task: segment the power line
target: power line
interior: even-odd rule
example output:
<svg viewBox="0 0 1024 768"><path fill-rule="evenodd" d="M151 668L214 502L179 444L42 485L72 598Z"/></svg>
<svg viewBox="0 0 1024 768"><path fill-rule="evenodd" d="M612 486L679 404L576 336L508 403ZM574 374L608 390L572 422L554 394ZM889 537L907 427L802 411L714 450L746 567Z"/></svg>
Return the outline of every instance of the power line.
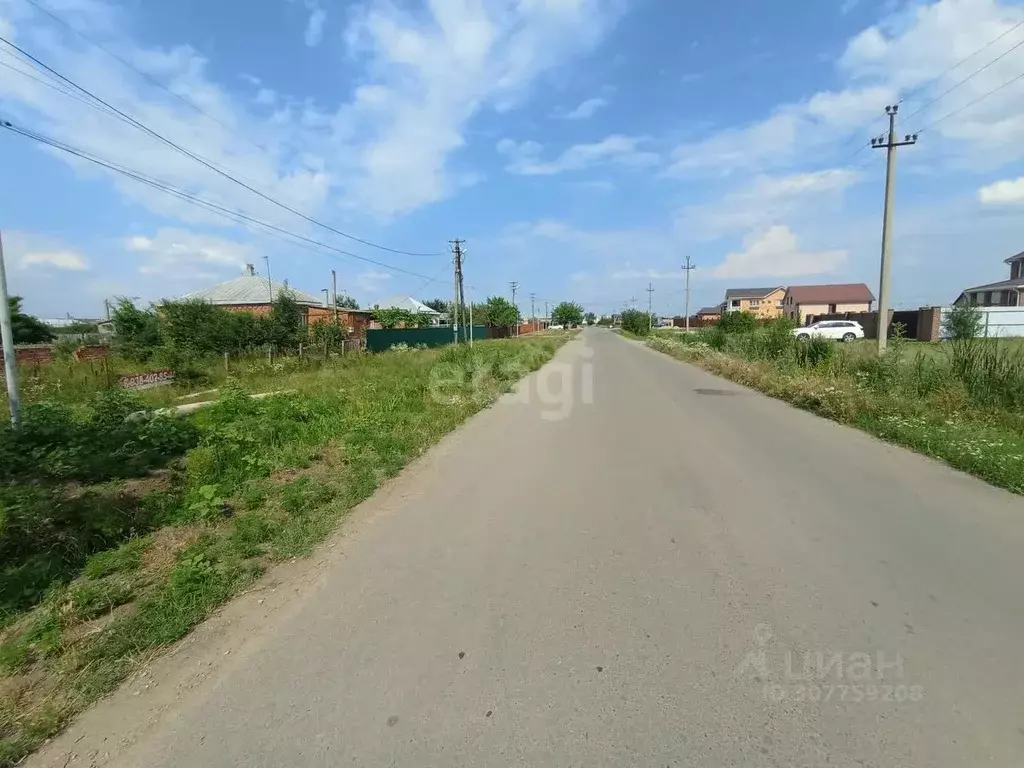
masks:
<svg viewBox="0 0 1024 768"><path fill-rule="evenodd" d="M1019 28L1024 25L1024 19L1004 32L988 41L987 43L970 54L956 62L941 73L920 85L904 96L896 103L901 104L936 83L966 62L980 53L987 49ZM917 114L918 110L910 115Z"/></svg>
<svg viewBox="0 0 1024 768"><path fill-rule="evenodd" d="M153 178L116 164L65 143L37 133L20 128L7 121L0 121L0 126L25 137L60 150L164 192L209 211L233 220L252 224L273 233L278 233L342 255L375 265L394 272L398 272L433 282L435 279L422 274L350 252L277 226L240 212L196 196Z"/></svg>
<svg viewBox="0 0 1024 768"><path fill-rule="evenodd" d="M1024 78L1024 71L1010 80L1003 83L964 105L948 113L917 130L916 133L919 134L937 125L951 117L962 112L1006 87Z"/></svg>
<svg viewBox="0 0 1024 768"><path fill-rule="evenodd" d="M1012 52L1024 45L1023 39L1002 54L981 67L951 86L945 91L924 104L905 118L909 120L911 118L937 102L956 89L965 84L975 77Z"/></svg>
<svg viewBox="0 0 1024 768"><path fill-rule="evenodd" d="M268 153L267 149L248 138L240 134L233 128L200 107L187 97L178 93L151 75L139 69L134 65L80 30L58 14L35 0L25 0L31 5L54 20L79 37L97 48L127 68L200 114L219 125L226 130L264 153Z"/></svg>
<svg viewBox="0 0 1024 768"><path fill-rule="evenodd" d="M211 161L179 145L101 98L0 35L0 41L48 72L112 111L124 121L195 161L219 175L244 188L263 199L313 224L346 238L377 249L401 255L418 256L437 256L440 252L410 252L389 248L349 234L322 222L266 194L221 168Z"/></svg>

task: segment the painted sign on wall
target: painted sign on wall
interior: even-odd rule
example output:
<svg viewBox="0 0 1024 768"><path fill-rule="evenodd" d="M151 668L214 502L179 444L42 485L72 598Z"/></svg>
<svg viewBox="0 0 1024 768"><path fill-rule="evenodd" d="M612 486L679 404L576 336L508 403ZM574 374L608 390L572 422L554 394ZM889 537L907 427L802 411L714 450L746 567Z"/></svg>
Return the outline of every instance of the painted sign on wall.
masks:
<svg viewBox="0 0 1024 768"><path fill-rule="evenodd" d="M166 369L163 370L123 376L119 377L118 382L120 387L128 389L146 389L173 384L175 375L173 370Z"/></svg>

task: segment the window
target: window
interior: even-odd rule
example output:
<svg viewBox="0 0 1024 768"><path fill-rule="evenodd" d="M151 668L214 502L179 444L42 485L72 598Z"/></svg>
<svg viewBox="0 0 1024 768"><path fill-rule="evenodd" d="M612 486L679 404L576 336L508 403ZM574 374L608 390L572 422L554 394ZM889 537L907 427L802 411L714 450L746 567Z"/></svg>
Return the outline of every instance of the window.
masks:
<svg viewBox="0 0 1024 768"><path fill-rule="evenodd" d="M740 306L740 300L736 299L733 299L731 303L731 307L735 308L739 308Z"/></svg>
<svg viewBox="0 0 1024 768"><path fill-rule="evenodd" d="M756 308L760 306L760 300L758 299L750 299L749 302L749 306L752 308Z"/></svg>
<svg viewBox="0 0 1024 768"><path fill-rule="evenodd" d="M1011 263L1011 279L1017 279L1021 277L1024 270L1024 260L1019 260Z"/></svg>

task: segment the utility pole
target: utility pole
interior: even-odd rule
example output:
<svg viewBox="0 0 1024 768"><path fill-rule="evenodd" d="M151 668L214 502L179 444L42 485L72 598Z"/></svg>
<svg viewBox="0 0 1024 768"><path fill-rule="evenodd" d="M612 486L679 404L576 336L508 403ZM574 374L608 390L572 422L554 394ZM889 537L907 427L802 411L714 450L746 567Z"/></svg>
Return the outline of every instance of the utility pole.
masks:
<svg viewBox="0 0 1024 768"><path fill-rule="evenodd" d="M550 321L549 302L545 300L545 317L547 318L549 326L551 325Z"/></svg>
<svg viewBox="0 0 1024 768"><path fill-rule="evenodd" d="M332 269L331 272L332 277L333 307L333 315L336 328L339 328L339 315L338 304L337 289L336 270Z"/></svg>
<svg viewBox="0 0 1024 768"><path fill-rule="evenodd" d="M274 299L272 282L270 268L269 257L270 256L266 255L263 257L266 263L267 269L268 286L271 305Z"/></svg>
<svg viewBox="0 0 1024 768"><path fill-rule="evenodd" d="M456 239L450 242L453 247L454 289L454 299L451 312L453 328L453 339L454 343L458 343L458 332L461 318L462 306L462 256L461 245L463 241Z"/></svg>
<svg viewBox="0 0 1024 768"><path fill-rule="evenodd" d="M690 313L689 309L690 299L690 272L697 267L691 264L691 259L689 255L686 256L686 265L681 268L685 271L685 328L686 332L690 332Z"/></svg>
<svg viewBox="0 0 1024 768"><path fill-rule="evenodd" d="M6 274L3 256L2 239L0 239L0 338L3 348L4 367L12 428L16 433L20 428L20 404L17 378L18 374L7 288Z"/></svg>
<svg viewBox="0 0 1024 768"><path fill-rule="evenodd" d="M649 286L647 290L649 297L649 308L648 312L649 322L649 330L653 330L653 314L652 305L653 291L654 291L652 283L649 282Z"/></svg>
<svg viewBox="0 0 1024 768"><path fill-rule="evenodd" d="M452 251L454 255L455 269L455 302L452 314L459 317L455 331L455 338L457 344L459 340L459 329L462 328L462 340L467 342L466 333L466 301L462 281L462 245L465 241L456 239L452 241Z"/></svg>
<svg viewBox="0 0 1024 768"><path fill-rule="evenodd" d="M887 161L882 236L882 243L878 306L877 354L880 356L886 354L890 298L891 236L895 174L896 147L914 145L918 139L917 134L906 134L903 141L896 141L895 122L899 105L886 106L886 112L889 118L889 128L887 137L877 137L870 140L873 148L887 148Z"/></svg>
<svg viewBox="0 0 1024 768"><path fill-rule="evenodd" d="M519 285L518 281L512 281L509 283L512 294L512 304L516 309L515 332L515 336L519 336L519 324L518 309L516 303L516 295Z"/></svg>
<svg viewBox="0 0 1024 768"><path fill-rule="evenodd" d="M536 293L531 292L530 296L531 302L531 321L535 333L538 329L537 328L537 320L535 312L535 305Z"/></svg>

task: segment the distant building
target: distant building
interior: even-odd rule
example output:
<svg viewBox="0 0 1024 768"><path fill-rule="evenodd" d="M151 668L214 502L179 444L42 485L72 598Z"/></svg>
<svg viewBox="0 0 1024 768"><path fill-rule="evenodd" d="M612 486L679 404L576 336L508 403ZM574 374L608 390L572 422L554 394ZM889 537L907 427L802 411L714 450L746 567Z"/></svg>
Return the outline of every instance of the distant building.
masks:
<svg viewBox="0 0 1024 768"><path fill-rule="evenodd" d="M782 303L783 314L803 326L808 316L842 313L870 312L875 298L868 286L862 283L854 284L836 284L791 286L786 290Z"/></svg>
<svg viewBox="0 0 1024 768"><path fill-rule="evenodd" d="M376 303L373 307L381 309L401 309L416 314L422 314L430 316L432 325L441 325L442 313L437 311L418 300L410 296L393 296Z"/></svg>
<svg viewBox="0 0 1024 768"><path fill-rule="evenodd" d="M697 311L696 318L700 323L711 323L716 321L722 316L722 309L721 305L716 306L704 307Z"/></svg>
<svg viewBox="0 0 1024 768"><path fill-rule="evenodd" d="M274 300L285 293L303 309L303 322L308 325L323 321L334 321L334 309L321 298L274 281L258 274L252 264L246 264L244 273L240 276L214 286L184 295L179 299L204 301L231 311L241 311L263 316L271 311ZM338 308L339 323L351 333L362 333L369 321L370 311Z"/></svg>
<svg viewBox="0 0 1024 768"><path fill-rule="evenodd" d="M777 317L782 313L782 300L787 289L783 286L772 286L774 287L750 288L731 288L726 290L723 309L727 312L739 311L751 313L760 318L769 319Z"/></svg>
<svg viewBox="0 0 1024 768"><path fill-rule="evenodd" d="M1024 252L1022 252L1003 261L1010 267L1010 279L965 289L958 297L954 303L958 304L967 303L977 306L985 307L996 306L1023 306L1021 292L1024 288Z"/></svg>

